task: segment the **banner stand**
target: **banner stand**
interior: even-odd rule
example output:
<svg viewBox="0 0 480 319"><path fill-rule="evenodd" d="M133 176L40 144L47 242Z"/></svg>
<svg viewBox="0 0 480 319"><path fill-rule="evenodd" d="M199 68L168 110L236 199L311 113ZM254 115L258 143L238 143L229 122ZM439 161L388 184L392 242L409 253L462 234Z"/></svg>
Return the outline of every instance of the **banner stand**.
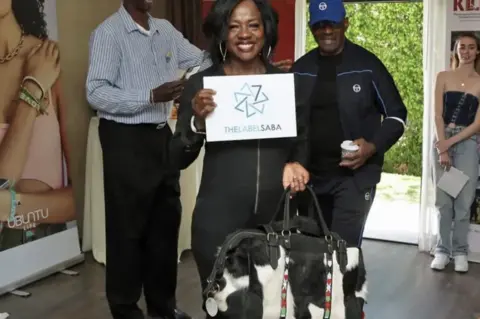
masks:
<svg viewBox="0 0 480 319"><path fill-rule="evenodd" d="M32 149L32 157L23 158L22 152L12 153L12 157L18 160L26 160L19 183L15 187L19 196L14 204L15 192L2 197L2 210L12 209L12 204L17 207L13 217L5 218L5 212L1 211L2 230L0 234L0 296L8 293L26 298L32 294L21 290L25 286L58 272L69 275L77 275L79 273L65 270L84 261L84 255L81 250L75 211L75 200L71 184L69 182L67 157L63 146L67 139L63 129L67 124L64 117L60 116L60 111L69 116L68 102L62 97L61 83L54 83L48 92L48 113L41 120L29 124L34 132L46 128L48 132L53 132L49 143L32 139L37 135L33 134L29 144L42 143L41 152L48 155L40 160L36 157L38 150ZM0 32L7 32L21 28L24 36L39 43L44 39L58 41L58 32L56 6L57 0L30 1L17 5L21 1L15 0L6 3L7 7L2 6L0 16L12 14ZM19 82L23 76L21 67L16 70L15 66L7 69L5 76ZM9 314L0 312L0 319L8 318ZM10 190L0 189L3 195ZM3 135L9 126L3 126ZM45 171L52 175L45 176Z"/></svg>
<svg viewBox="0 0 480 319"><path fill-rule="evenodd" d="M25 297L30 297L31 293L25 292L26 295L22 295L23 291L18 289L37 281L45 278L56 273L62 273L67 275L76 276L80 274L76 272L69 273L64 271L67 269L74 266L84 262L85 258L83 253L73 258L65 261L54 265L49 268L42 270L29 276L3 287L0 287L0 296L10 293L16 296ZM0 319L3 319L2 314L0 312Z"/></svg>

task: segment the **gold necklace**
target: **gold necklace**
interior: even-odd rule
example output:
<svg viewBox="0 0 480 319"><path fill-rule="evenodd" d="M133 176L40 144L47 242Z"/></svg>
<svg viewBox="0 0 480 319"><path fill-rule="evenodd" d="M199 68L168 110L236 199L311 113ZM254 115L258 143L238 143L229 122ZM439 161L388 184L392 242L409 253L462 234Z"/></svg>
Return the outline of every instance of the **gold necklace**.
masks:
<svg viewBox="0 0 480 319"><path fill-rule="evenodd" d="M475 71L471 73L466 76L466 77L462 79L461 83L460 83L462 87L465 87L466 83L475 73Z"/></svg>
<svg viewBox="0 0 480 319"><path fill-rule="evenodd" d="M24 38L24 34L22 34L19 42L17 46L9 53L4 57L2 58L0 58L0 64L4 64L4 63L8 62L14 58L19 54L19 52L23 46Z"/></svg>

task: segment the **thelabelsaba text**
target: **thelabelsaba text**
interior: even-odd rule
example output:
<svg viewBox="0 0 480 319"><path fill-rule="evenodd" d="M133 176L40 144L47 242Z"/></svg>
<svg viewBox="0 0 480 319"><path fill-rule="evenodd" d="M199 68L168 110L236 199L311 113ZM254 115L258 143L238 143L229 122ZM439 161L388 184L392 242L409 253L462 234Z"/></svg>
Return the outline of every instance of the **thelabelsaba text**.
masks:
<svg viewBox="0 0 480 319"><path fill-rule="evenodd" d="M280 125L281 124L262 124L260 125L256 125L234 126L226 126L225 129L225 133L230 133L228 134L235 133L256 132L277 131L281 131L282 129Z"/></svg>

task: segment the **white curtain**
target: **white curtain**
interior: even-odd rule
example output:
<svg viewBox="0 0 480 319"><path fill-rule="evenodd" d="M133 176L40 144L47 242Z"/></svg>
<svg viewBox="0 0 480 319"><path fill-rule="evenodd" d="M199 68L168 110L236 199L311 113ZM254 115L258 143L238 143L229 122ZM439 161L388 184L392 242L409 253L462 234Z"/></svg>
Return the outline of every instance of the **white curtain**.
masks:
<svg viewBox="0 0 480 319"><path fill-rule="evenodd" d="M294 55L295 55L294 59L296 60L301 57L305 54L306 39L307 29L306 25L307 0L296 0L295 5L295 46Z"/></svg>
<svg viewBox="0 0 480 319"><path fill-rule="evenodd" d="M424 94L423 137L422 151L423 155L422 161L423 165L422 172L421 197L419 229L419 250L430 252L434 247L437 237L437 213L434 205L435 201L435 188L433 172L434 107L434 93L436 74L441 71L446 69L448 58L446 42L447 37L446 22L446 16L447 4L445 0L424 0L423 41Z"/></svg>

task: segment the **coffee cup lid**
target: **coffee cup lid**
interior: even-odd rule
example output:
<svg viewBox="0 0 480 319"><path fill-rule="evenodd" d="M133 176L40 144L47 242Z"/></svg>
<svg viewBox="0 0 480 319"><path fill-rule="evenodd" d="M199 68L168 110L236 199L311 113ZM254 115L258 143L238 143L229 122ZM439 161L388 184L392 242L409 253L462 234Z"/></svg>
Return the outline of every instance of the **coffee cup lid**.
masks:
<svg viewBox="0 0 480 319"><path fill-rule="evenodd" d="M349 140L342 141L341 148L347 151L357 151L359 149L358 145L354 144L353 141Z"/></svg>

